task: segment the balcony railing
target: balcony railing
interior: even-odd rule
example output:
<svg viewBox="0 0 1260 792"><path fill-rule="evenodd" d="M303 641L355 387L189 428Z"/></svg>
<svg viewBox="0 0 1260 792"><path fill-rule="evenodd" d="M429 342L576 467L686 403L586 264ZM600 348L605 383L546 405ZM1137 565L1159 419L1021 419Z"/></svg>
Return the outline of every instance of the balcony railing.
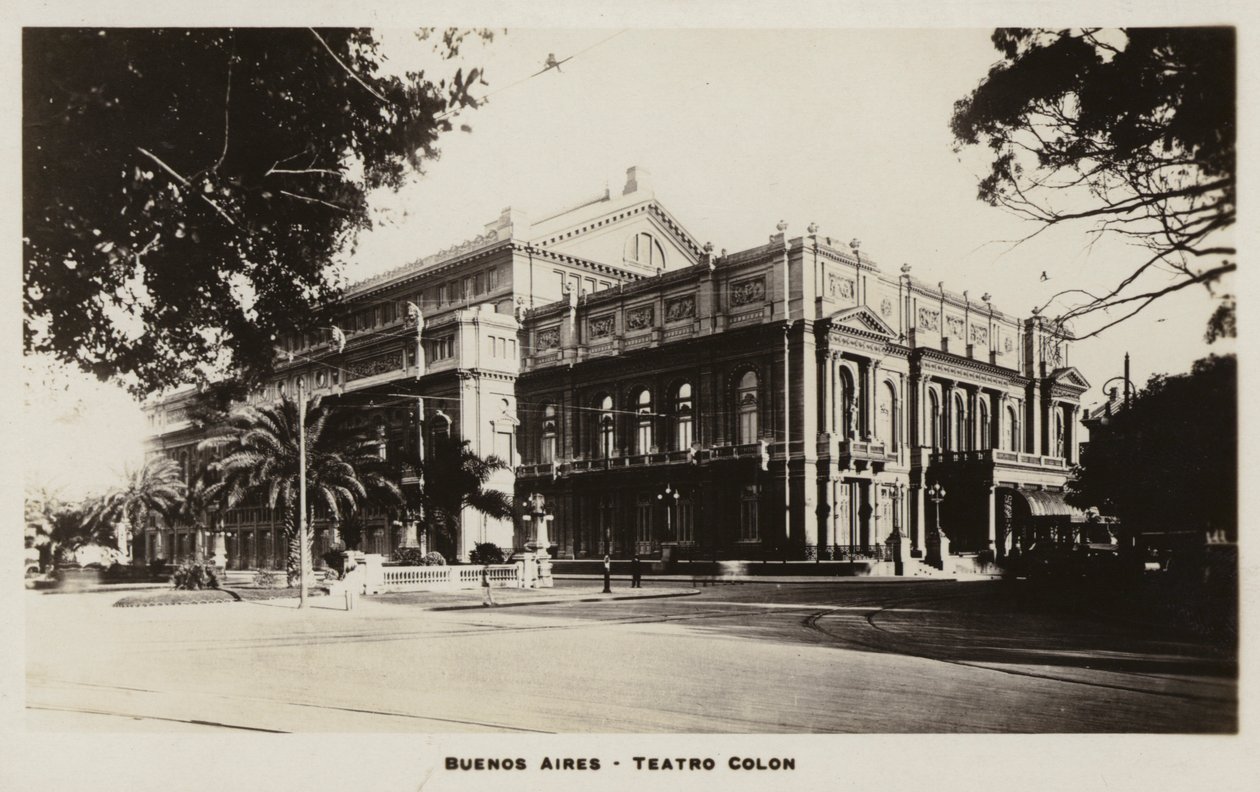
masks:
<svg viewBox="0 0 1260 792"><path fill-rule="evenodd" d="M523 478L536 478L614 470L695 464L706 464L717 461L734 460L761 460L763 452L761 443L714 446L706 449L665 451L597 459L577 459L556 464L542 463L521 465L516 468L516 476ZM776 445L770 443L766 449L773 457Z"/></svg>
<svg viewBox="0 0 1260 792"><path fill-rule="evenodd" d="M935 464L951 463L994 464L1066 469L1067 463L1063 457L1021 453L994 449L983 449L968 451L940 451L932 453L931 462Z"/></svg>
<svg viewBox="0 0 1260 792"><path fill-rule="evenodd" d="M883 544L851 545L805 545L805 560L842 561L866 560L871 561L890 561L894 559L888 547Z"/></svg>

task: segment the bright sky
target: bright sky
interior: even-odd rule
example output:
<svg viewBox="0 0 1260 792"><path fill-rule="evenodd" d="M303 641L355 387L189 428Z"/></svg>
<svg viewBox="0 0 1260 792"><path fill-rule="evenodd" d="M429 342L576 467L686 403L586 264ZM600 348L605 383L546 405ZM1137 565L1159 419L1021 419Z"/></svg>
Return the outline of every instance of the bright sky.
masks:
<svg viewBox="0 0 1260 792"><path fill-rule="evenodd" d="M658 197L698 239L734 251L763 243L781 218L794 236L816 221L826 236L861 239L863 251L890 273L909 262L916 276L956 291L991 292L997 308L1021 316L1063 287L1104 287L1128 273L1143 251L1106 242L1089 249L1083 227L1047 233L1011 251L1009 242L1036 229L975 199L979 161L959 162L947 127L953 103L971 91L997 57L987 29L914 31L760 30L511 30L486 47L466 45L468 62L485 67L490 103L457 119L472 125L472 133L453 132L441 142L442 156L398 195L378 195L382 226L362 239L350 272L354 279L395 267L474 235L509 204L536 217L623 184L627 166L649 168ZM64 495L75 496L110 485L125 461L138 457L144 427L137 408L121 394L78 382L28 401L28 478L62 486ZM1210 349L1201 340L1212 305L1201 290L1165 299L1130 322L1071 349L1071 360L1096 387L1121 372L1123 353L1133 353L1133 380L1141 386L1151 372L1181 372ZM417 52L409 33L386 33L386 48L397 67L410 67ZM535 78L549 52L572 61Z"/></svg>

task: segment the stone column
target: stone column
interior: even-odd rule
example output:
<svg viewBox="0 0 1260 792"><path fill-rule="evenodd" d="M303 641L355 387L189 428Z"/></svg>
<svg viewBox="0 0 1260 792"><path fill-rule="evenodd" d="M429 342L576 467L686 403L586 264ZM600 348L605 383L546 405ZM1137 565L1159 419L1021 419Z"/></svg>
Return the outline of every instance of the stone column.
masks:
<svg viewBox="0 0 1260 792"><path fill-rule="evenodd" d="M996 487L991 484L986 487L987 495L986 494L987 509L987 533L988 549L992 551L995 559L1000 556L1001 550L998 546L996 527Z"/></svg>
<svg viewBox="0 0 1260 792"><path fill-rule="evenodd" d="M836 377L834 352L827 350L820 356L823 364L824 390L824 421L822 431L831 435L838 434L838 430L834 426L836 414L835 405L835 381Z"/></svg>
<svg viewBox="0 0 1260 792"><path fill-rule="evenodd" d="M924 486L917 484L911 484L909 490L910 509L909 509L911 552L913 557L922 558L924 553L926 532L926 522L924 492Z"/></svg>

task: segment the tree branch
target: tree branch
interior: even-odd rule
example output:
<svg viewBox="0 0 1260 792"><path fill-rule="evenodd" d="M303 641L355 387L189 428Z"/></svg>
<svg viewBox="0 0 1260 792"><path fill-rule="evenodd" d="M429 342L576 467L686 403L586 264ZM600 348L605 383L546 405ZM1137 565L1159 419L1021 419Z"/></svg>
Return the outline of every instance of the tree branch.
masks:
<svg viewBox="0 0 1260 792"><path fill-rule="evenodd" d="M139 152L149 158L181 183L184 187L190 187L190 181L180 174L151 152L142 147L136 147ZM203 194L199 196L211 206L233 226L237 225L236 221L216 202Z"/></svg>
<svg viewBox="0 0 1260 792"><path fill-rule="evenodd" d="M314 28L307 28L311 32L340 66L357 82L366 90L383 103L390 104L388 100L371 87L343 62Z"/></svg>

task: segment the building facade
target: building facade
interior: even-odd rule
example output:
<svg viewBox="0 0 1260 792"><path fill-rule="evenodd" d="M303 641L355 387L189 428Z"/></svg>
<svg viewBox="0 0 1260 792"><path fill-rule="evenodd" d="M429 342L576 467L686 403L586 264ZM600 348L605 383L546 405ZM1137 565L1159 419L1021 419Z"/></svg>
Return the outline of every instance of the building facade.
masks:
<svg viewBox="0 0 1260 792"><path fill-rule="evenodd" d="M852 243L840 244L812 225L797 237L782 222L764 245L730 254L699 244L655 198L642 168L630 168L622 195L604 194L536 222L509 208L476 239L351 287L343 301L344 350L331 343L331 329L283 339L275 381L250 399L262 403L298 388L348 403L380 437L384 454L399 459L442 436L467 440L478 454L497 454L512 466L491 484L515 494L523 512L517 521L495 521L468 510L449 552L464 558L476 541L521 547L544 526L555 554L580 558L609 555L816 558L879 556L894 533L918 556L930 555L939 535L950 552L1001 555L1082 516L1063 502L1062 489L1076 454L1079 400L1089 383L1068 362L1068 339L1040 316L1018 318L1000 311L987 298L923 283L905 266L887 273ZM284 556L280 533L267 510L254 503L221 515L235 566L278 564ZM208 461L185 414L187 393L153 406L153 452L171 455L191 472ZM151 556L195 554L206 538L178 528L149 531L137 544ZM385 552L407 534L407 514L366 514L364 547ZM320 543L336 544L336 525L316 524ZM933 501L933 484L945 489L944 499Z"/></svg>

